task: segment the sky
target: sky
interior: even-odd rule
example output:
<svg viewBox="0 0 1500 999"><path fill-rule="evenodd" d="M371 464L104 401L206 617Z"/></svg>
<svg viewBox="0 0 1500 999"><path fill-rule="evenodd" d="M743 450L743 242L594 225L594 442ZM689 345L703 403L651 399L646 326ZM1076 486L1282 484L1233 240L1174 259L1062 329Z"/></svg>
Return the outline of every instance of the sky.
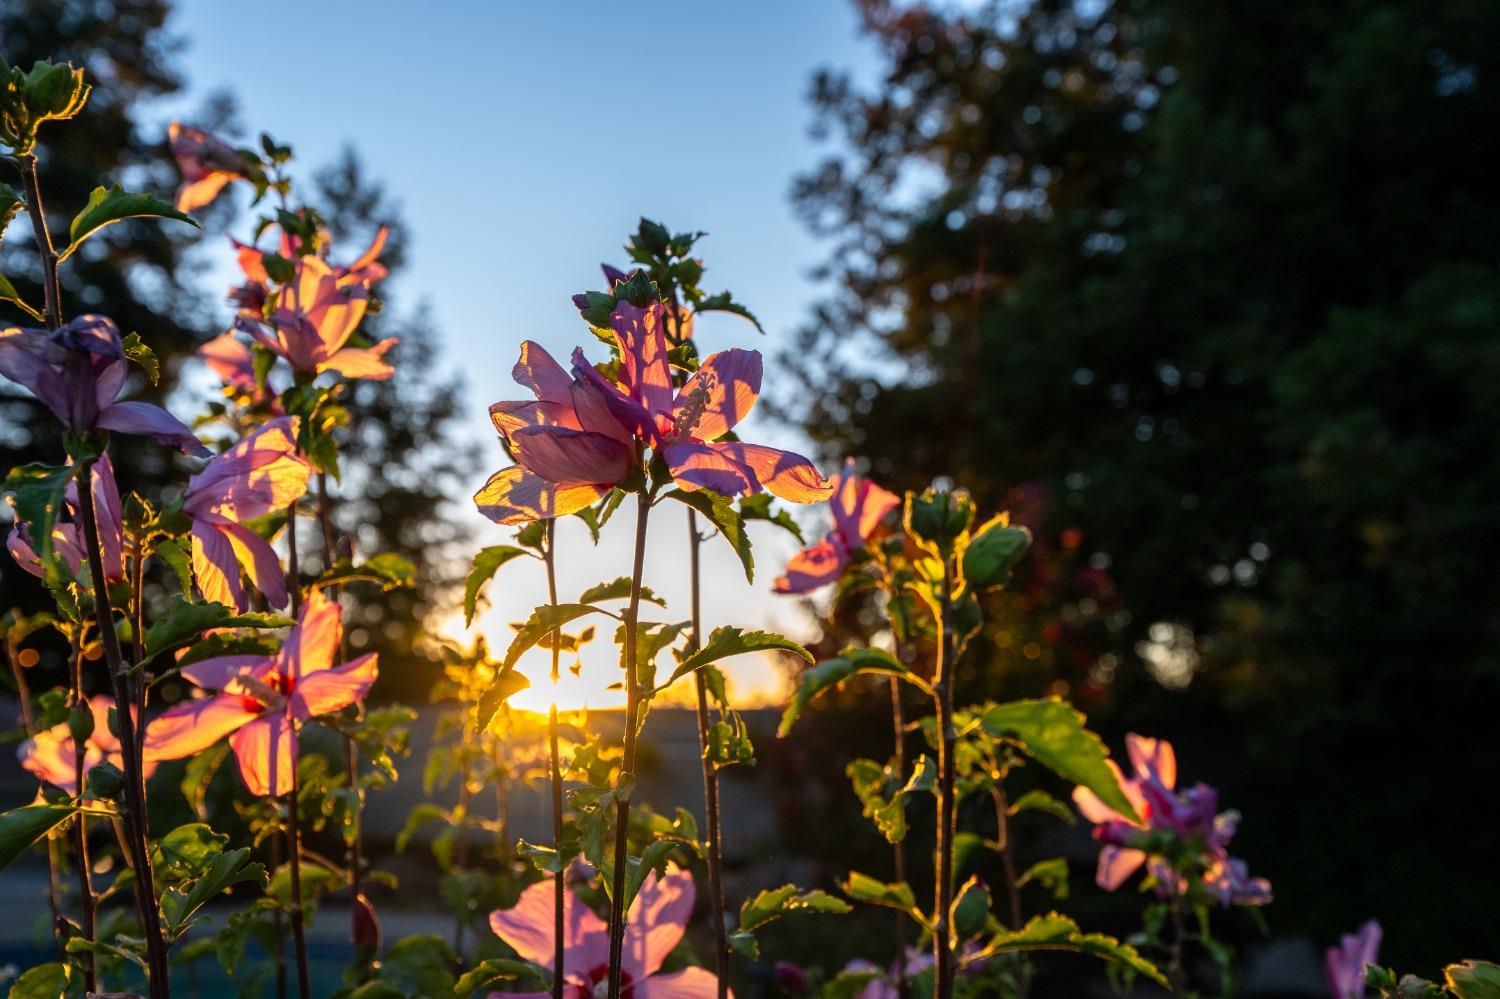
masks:
<svg viewBox="0 0 1500 999"><path fill-rule="evenodd" d="M767 0L754 4L640 2L625 7L595 3L319 3L261 0L251 8L212 0L182 0L170 26L189 43L180 58L189 91L164 111L185 116L216 88L236 94L245 126L293 145L304 174L351 144L399 203L411 231L407 266L390 296L399 304L429 303L450 360L467 382L467 433L482 442L483 462L468 472L474 489L506 462L486 415L489 402L523 396L509 377L522 340L533 339L561 358L576 344L600 351L568 300L575 291L600 287L599 261L625 262L621 247L642 214L678 230L702 230L707 290L730 289L759 315L767 335L730 316L705 317L696 333L705 354L731 346L761 349L769 388L781 374L779 354L819 293L806 274L824 252L796 218L788 196L793 175L816 164L828 150L807 134L813 115L806 99L814 70L827 65L869 80L877 57L848 0ZM770 594L771 582L797 542L772 528L753 531L760 571L750 586L729 546L717 537L704 545L704 621L812 637L816 629L796 603ZM565 601L591 583L628 574L634 518L622 509L595 550L580 523L559 529L560 596ZM673 505L658 507L651 521L646 580L669 602L664 621L687 617L686 516ZM505 568L476 627L497 647L546 594L539 566ZM619 674L605 628L585 660L583 676L558 692L559 701L604 706L618 698L602 689ZM730 662L731 686L743 700L775 701L783 681L772 664L746 657ZM753 416L742 428L746 439L796 448L796 431ZM503 543L509 533L488 523L463 499L453 515L473 517L478 545ZM820 509L798 515L812 530L823 529ZM546 690L519 695L518 703L545 704ZM462 620L448 619L443 629L461 635ZM336 249L336 259L351 258L360 248ZM544 660L535 653L522 666L529 671Z"/></svg>

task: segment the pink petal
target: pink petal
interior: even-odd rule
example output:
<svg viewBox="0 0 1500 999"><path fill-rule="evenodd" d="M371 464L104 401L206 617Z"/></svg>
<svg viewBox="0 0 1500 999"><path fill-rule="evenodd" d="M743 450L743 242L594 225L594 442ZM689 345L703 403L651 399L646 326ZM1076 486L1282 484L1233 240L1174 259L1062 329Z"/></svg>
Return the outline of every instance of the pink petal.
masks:
<svg viewBox="0 0 1500 999"><path fill-rule="evenodd" d="M252 586L262 594L271 606L281 608L287 604L287 578L276 553L269 543L255 532L238 524L226 523L216 525L219 532L229 540L234 550L238 562L246 572Z"/></svg>
<svg viewBox="0 0 1500 999"><path fill-rule="evenodd" d="M1141 850L1107 845L1101 848L1096 875L1096 884L1108 891L1113 891L1119 887L1144 864L1147 855Z"/></svg>
<svg viewBox="0 0 1500 999"><path fill-rule="evenodd" d="M176 197L176 209L181 212L191 212L212 202L230 182L236 179L236 175L225 172L212 172L197 180L184 182L179 188Z"/></svg>
<svg viewBox="0 0 1500 999"><path fill-rule="evenodd" d="M552 970L554 953L554 882L549 878L528 886L512 908L491 912L490 928L524 959ZM565 974L585 974L600 964L607 964L609 959L608 926L569 890L564 896L564 922Z"/></svg>
<svg viewBox="0 0 1500 999"><path fill-rule="evenodd" d="M49 360L49 356L57 352L45 331L13 328L0 328L0 374L27 388L65 424L70 422L72 392L63 377Z"/></svg>
<svg viewBox="0 0 1500 999"><path fill-rule="evenodd" d="M277 657L278 666L300 688L307 678L316 673L328 670L337 652L342 633L341 609L337 602L329 599L322 590L314 590L302 608L296 625L292 629Z"/></svg>
<svg viewBox="0 0 1500 999"><path fill-rule="evenodd" d="M694 899L694 882L690 871L672 867L664 878L659 878L654 872L648 875L629 910L625 929L623 966L637 979L655 972L681 939L692 910Z"/></svg>
<svg viewBox="0 0 1500 999"><path fill-rule="evenodd" d="M205 600L234 607L242 613L248 611L249 603L240 579L240 569L233 545L217 524L194 520L191 530L191 543L193 571L199 591Z"/></svg>
<svg viewBox="0 0 1500 999"><path fill-rule="evenodd" d="M552 483L517 465L495 473L475 495L474 500L480 513L497 523L514 524L565 516L587 507L609 492L610 487L590 484L565 486Z"/></svg>
<svg viewBox="0 0 1500 999"><path fill-rule="evenodd" d="M724 435L746 416L757 400L762 378L762 358L758 351L731 349L711 355L688 380L677 397L674 409L677 433L707 441L713 441Z"/></svg>
<svg viewBox="0 0 1500 999"><path fill-rule="evenodd" d="M208 516L215 521L243 522L284 510L307 492L311 469L307 461L299 455L296 440L298 422L296 417L281 417L270 421L209 462L189 483L183 509L192 517Z"/></svg>
<svg viewBox="0 0 1500 999"><path fill-rule="evenodd" d="M629 394L653 416L671 417L674 395L663 323L664 306L657 301L642 309L622 300L616 306L610 321L622 350L622 382Z"/></svg>
<svg viewBox="0 0 1500 999"><path fill-rule="evenodd" d="M822 476L808 459L794 453L760 445L721 441L712 445L717 450L752 470L762 486L778 497L793 502L804 503L817 502L828 498L833 492L832 483Z"/></svg>
<svg viewBox="0 0 1500 999"><path fill-rule="evenodd" d="M237 758L241 775L248 789L254 794L279 796L288 793L292 789L294 771L298 760L298 743L290 722L283 714L266 714L240 728L231 738L231 745Z"/></svg>
<svg viewBox="0 0 1500 999"><path fill-rule="evenodd" d="M602 434L634 448L634 439L630 429L617 418L608 398L594 382L578 380L572 383L570 390L571 407L576 425L581 429Z"/></svg>
<svg viewBox="0 0 1500 999"><path fill-rule="evenodd" d="M1109 807L1089 789L1080 786L1073 789L1073 799L1080 812L1087 820L1096 825L1114 821L1130 822L1127 818ZM1146 801L1137 781L1125 778L1119 767L1114 760L1106 760L1106 764L1114 775L1126 797L1135 809L1138 816L1144 817L1146 813Z"/></svg>
<svg viewBox="0 0 1500 999"><path fill-rule="evenodd" d="M21 743L17 750L17 757L22 767L38 779L54 786L70 795L77 794L75 763L75 745L65 723L43 731ZM103 761L105 753L88 744L85 748L84 766L85 770Z"/></svg>
<svg viewBox="0 0 1500 999"><path fill-rule="evenodd" d="M399 338L386 338L370 348L343 347L318 365L319 370L334 371L350 379L359 379L382 381L389 379L395 372L394 367L383 359L383 355L399 342Z"/></svg>
<svg viewBox="0 0 1500 999"><path fill-rule="evenodd" d="M96 428L150 437L161 444L174 447L186 454L206 457L209 453L189 428L158 406L143 402L116 402L100 412L94 424Z"/></svg>
<svg viewBox="0 0 1500 999"><path fill-rule="evenodd" d="M101 554L106 579L112 582L124 579L125 575L122 547L123 532L121 503L111 461L107 454L102 454L91 470L91 480L95 511L95 519L102 549Z"/></svg>
<svg viewBox="0 0 1500 999"><path fill-rule="evenodd" d="M620 386L605 378L586 358L581 349L575 349L572 357L574 378L594 388L617 423L641 440L654 443L661 439L661 433L655 418L641 403L624 392Z"/></svg>
<svg viewBox="0 0 1500 999"><path fill-rule="evenodd" d="M244 673L251 673L265 666L270 661L267 656L252 654L234 654L203 659L182 668L179 674L198 686L215 690L224 690L233 686L235 678Z"/></svg>
<svg viewBox="0 0 1500 999"><path fill-rule="evenodd" d="M252 389L255 384L252 351L231 332L226 332L208 341L199 348L198 355L219 378L226 384L243 389Z"/></svg>
<svg viewBox="0 0 1500 999"><path fill-rule="evenodd" d="M1166 740L1144 737L1130 732L1126 737L1127 752L1137 775L1143 779L1155 778L1164 788L1174 789L1177 779L1177 767L1174 748Z"/></svg>
<svg viewBox="0 0 1500 999"><path fill-rule="evenodd" d="M290 699L293 716L302 720L336 712L363 699L376 679L378 671L378 653L369 653L347 663L317 672L300 680L294 688Z"/></svg>
<svg viewBox="0 0 1500 999"><path fill-rule="evenodd" d="M502 401L491 405L489 410L493 424L499 432L507 437L519 430L531 426L555 426L576 429L582 429L571 405L548 402Z"/></svg>
<svg viewBox="0 0 1500 999"><path fill-rule="evenodd" d="M512 376L515 381L532 392L537 400L571 407L570 392L573 380L566 370L542 347L533 341L527 340L522 343L520 357L512 371Z"/></svg>
<svg viewBox="0 0 1500 999"><path fill-rule="evenodd" d="M144 757L151 760L170 760L190 756L209 748L225 736L252 722L260 716L260 710L249 706L246 698L233 694L221 694L216 696L188 701L174 706L147 725L144 742Z"/></svg>
<svg viewBox="0 0 1500 999"><path fill-rule="evenodd" d="M701 967L688 967L681 971L668 974L653 975L641 982L636 983L630 993L630 999L714 999L717 995L718 980L714 974Z"/></svg>
<svg viewBox="0 0 1500 999"><path fill-rule="evenodd" d="M901 503L900 498L869 480L856 475L854 461L848 460L840 474L833 479L834 492L831 504L836 529L852 547L860 545L870 537L883 518Z"/></svg>
<svg viewBox="0 0 1500 999"><path fill-rule="evenodd" d="M602 434L559 427L527 427L516 431L510 438L519 464L550 482L566 485L601 484L612 485L627 476L635 457L634 449L621 442Z"/></svg>
<svg viewBox="0 0 1500 999"><path fill-rule="evenodd" d="M243 273L248 281L254 284L266 285L271 280L265 268L263 258L266 252L255 246L243 243L229 236L231 244L235 247L237 261Z"/></svg>
<svg viewBox="0 0 1500 999"><path fill-rule="evenodd" d="M721 449L722 443L712 445L696 442L680 442L665 445L660 451L677 484L686 491L708 489L726 496L733 496L758 492L758 484L753 473L742 464L728 456Z"/></svg>
<svg viewBox="0 0 1500 999"><path fill-rule="evenodd" d="M375 234L369 247L345 269L345 280L363 283L368 286L385 277L387 271L385 267L378 263L378 259L386 244L389 234L389 226L381 224Z"/></svg>
<svg viewBox="0 0 1500 999"><path fill-rule="evenodd" d="M792 556L788 563L784 574L775 581L773 588L775 592L783 594L797 594L809 592L836 581L848 563L846 549L830 540L826 539Z"/></svg>

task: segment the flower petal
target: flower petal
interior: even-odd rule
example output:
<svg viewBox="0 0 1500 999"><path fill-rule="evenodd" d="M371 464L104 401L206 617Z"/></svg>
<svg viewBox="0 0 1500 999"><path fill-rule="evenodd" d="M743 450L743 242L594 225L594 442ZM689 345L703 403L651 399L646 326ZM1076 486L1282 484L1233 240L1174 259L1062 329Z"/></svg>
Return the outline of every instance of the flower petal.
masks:
<svg viewBox="0 0 1500 999"><path fill-rule="evenodd" d="M804 503L817 502L828 498L833 492L832 483L821 475L811 461L797 454L761 445L722 441L715 443L713 447L751 470L758 479L761 486L780 498L793 502Z"/></svg>
<svg viewBox="0 0 1500 999"><path fill-rule="evenodd" d="M334 371L350 379L359 379L382 381L389 379L395 372L394 367L383 359L383 355L400 341L395 337L382 340L370 348L342 347L317 366L319 371Z"/></svg>
<svg viewBox="0 0 1500 999"><path fill-rule="evenodd" d="M531 426L555 426L582 429L574 412L572 406L550 402L528 401L499 401L489 407L492 423L501 434L507 437L519 430Z"/></svg>
<svg viewBox="0 0 1500 999"><path fill-rule="evenodd" d="M519 359L512 370L512 376L515 381L532 392L537 400L571 407L570 392L573 380L569 373L542 347L530 339L522 343Z"/></svg>
<svg viewBox="0 0 1500 999"><path fill-rule="evenodd" d="M665 306L659 301L642 308L621 300L616 306L610 322L620 344L622 355L621 381L627 392L653 416L671 417L673 410L674 395L663 321Z"/></svg>
<svg viewBox="0 0 1500 999"><path fill-rule="evenodd" d="M295 689L300 688L307 678L319 672L330 669L342 635L342 610L337 602L328 598L322 590L313 590L301 610L296 624L292 629L277 656L277 663L281 670L292 679Z"/></svg>
<svg viewBox="0 0 1500 999"><path fill-rule="evenodd" d="M234 547L227 535L221 532L221 526L196 519L191 527L191 546L194 577L200 593L205 600L232 606L242 613L248 611L249 603L240 578L240 570Z"/></svg>
<svg viewBox="0 0 1500 999"><path fill-rule="evenodd" d="M661 453L678 485L686 491L708 489L726 496L734 496L759 492L759 484L752 472L742 464L728 456L721 450L722 442L711 445L697 442L677 442L662 447Z"/></svg>
<svg viewBox="0 0 1500 999"><path fill-rule="evenodd" d="M186 454L205 457L210 453L188 427L159 406L140 401L114 402L100 412L94 424L96 428L150 437L161 444L174 447Z"/></svg>
<svg viewBox="0 0 1500 999"><path fill-rule="evenodd" d="M233 547L237 561L247 574L253 587L262 594L270 605L277 608L285 607L287 600L287 578L276 552L266 540L249 528L233 523L216 524L218 531L226 537Z"/></svg>
<svg viewBox="0 0 1500 999"><path fill-rule="evenodd" d="M566 485L589 484L612 485L627 476L635 456L634 449L619 441L603 434L560 427L524 427L512 434L511 441L519 464L550 482Z"/></svg>
<svg viewBox="0 0 1500 999"><path fill-rule="evenodd" d="M493 932L513 948L522 958L552 970L554 966L554 882L549 878L530 885L521 894L515 906L490 913L490 926ZM564 919L565 973L585 974L599 963L607 963L609 958L608 926L569 890L564 893Z"/></svg>
<svg viewBox="0 0 1500 999"><path fill-rule="evenodd" d="M368 653L350 662L316 672L300 680L294 688L290 699L293 716L303 720L336 712L363 699L377 678L378 670L378 653Z"/></svg>
<svg viewBox="0 0 1500 999"><path fill-rule="evenodd" d="M28 389L64 423L68 423L71 409L69 392L65 379L49 359L49 355L61 352L53 344L45 331L24 329L13 327L0 330L0 374Z"/></svg>
<svg viewBox="0 0 1500 999"><path fill-rule="evenodd" d="M269 661L267 656L255 654L232 654L200 660L182 668L179 674L199 687L221 691L233 687L235 678L244 673L250 673L263 666Z"/></svg>
<svg viewBox="0 0 1500 999"><path fill-rule="evenodd" d="M759 351L732 349L711 355L688 380L678 395L673 409L677 433L712 442L723 436L748 414L758 398L762 377L763 363Z"/></svg>
<svg viewBox="0 0 1500 999"><path fill-rule="evenodd" d="M774 592L785 594L799 594L809 592L836 581L849 561L845 547L826 538L816 544L795 554L788 563L784 574L776 579L773 585Z"/></svg>
<svg viewBox="0 0 1500 999"><path fill-rule="evenodd" d="M1129 733L1126 737L1127 752L1137 775L1143 779L1154 779L1167 789L1174 789L1177 778L1177 767L1174 750L1170 742Z"/></svg>
<svg viewBox="0 0 1500 999"><path fill-rule="evenodd" d="M678 972L654 975L635 984L630 993L630 999L714 999L717 995L718 979L712 972L700 967L689 967Z"/></svg>
<svg viewBox="0 0 1500 999"><path fill-rule="evenodd" d="M871 481L856 474L853 459L847 461L841 473L833 479L834 494L831 500L831 509L837 531L852 548L860 546L871 536L882 519L902 502L899 497Z"/></svg>
<svg viewBox="0 0 1500 999"><path fill-rule="evenodd" d="M572 359L574 378L593 387L617 422L638 439L653 443L659 441L661 436L656 420L640 402L630 396L618 385L606 378L588 361L581 349L575 349Z"/></svg>
<svg viewBox="0 0 1500 999"><path fill-rule="evenodd" d="M1136 871L1144 864L1147 855L1141 850L1110 845L1105 845L1100 852L1096 874L1096 883L1109 892L1118 888Z"/></svg>
<svg viewBox="0 0 1500 999"><path fill-rule="evenodd" d="M231 738L231 745L237 758L241 775L250 791L254 794L280 796L291 790L298 759L298 742L289 720L282 714L266 714L240 728Z"/></svg>
<svg viewBox="0 0 1500 999"><path fill-rule="evenodd" d="M260 716L260 711L249 707L246 698L233 694L221 694L216 696L192 700L176 705L149 723L145 732L143 758L151 760L170 760L190 756L209 748L225 736L252 722Z"/></svg>
<svg viewBox="0 0 1500 999"><path fill-rule="evenodd" d="M306 493L311 472L310 464L298 453L296 438L299 423L295 417L281 417L268 422L213 459L190 480L183 508L191 517L207 517L216 521L242 522L282 511Z"/></svg>
<svg viewBox="0 0 1500 999"><path fill-rule="evenodd" d="M565 516L587 507L609 492L610 487L589 484L563 486L549 482L517 465L495 473L475 495L474 500L480 513L497 523L516 524Z"/></svg>
<svg viewBox="0 0 1500 999"><path fill-rule="evenodd" d="M637 980L656 971L681 939L692 910L695 891L691 872L673 866L664 877L658 877L654 872L647 877L627 913L622 964Z"/></svg>

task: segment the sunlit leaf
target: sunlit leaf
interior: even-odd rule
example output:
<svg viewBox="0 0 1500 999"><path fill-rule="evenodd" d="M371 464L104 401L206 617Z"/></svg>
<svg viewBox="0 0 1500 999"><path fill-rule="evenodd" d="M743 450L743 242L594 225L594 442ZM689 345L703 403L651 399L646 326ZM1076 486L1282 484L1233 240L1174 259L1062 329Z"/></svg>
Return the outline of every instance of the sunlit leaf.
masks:
<svg viewBox="0 0 1500 999"><path fill-rule="evenodd" d="M226 605L212 602L189 602L179 595L174 595L172 603L165 615L158 618L146 632L145 643L147 656L154 656L170 648L198 638L206 631L219 628L242 627L265 629L289 627L294 624L293 620L277 614L257 613L239 614Z"/></svg>
<svg viewBox="0 0 1500 999"><path fill-rule="evenodd" d="M551 985L551 976L541 967L524 961L492 958L483 961L460 977L454 988L455 999L467 999L475 992L488 989L496 984L517 982L534 983L539 991L547 991Z"/></svg>
<svg viewBox="0 0 1500 999"><path fill-rule="evenodd" d="M813 662L814 656L799 644L779 634L759 631L743 631L736 627L727 626L714 629L701 649L681 661L667 682L665 686L701 667L730 657L751 652L778 650L792 653L809 662Z"/></svg>
<svg viewBox="0 0 1500 999"><path fill-rule="evenodd" d="M1458 999L1500 999L1500 966L1486 961L1468 960L1447 966L1444 970L1447 985Z"/></svg>
<svg viewBox="0 0 1500 999"><path fill-rule="evenodd" d="M499 545L482 548L474 558L471 570L465 580L464 610L466 627L471 625L476 612L478 595L481 588L505 564L516 557L529 554L525 549L513 546Z"/></svg>
<svg viewBox="0 0 1500 999"><path fill-rule="evenodd" d="M981 725L988 734L1013 740L1032 757L1064 778L1092 791L1107 805L1127 818L1138 818L1133 807L1121 788L1115 771L1108 764L1109 754L1101 739L1085 726L1086 717L1060 698L1053 697L1039 700L1020 700L990 707L980 715Z"/></svg>
<svg viewBox="0 0 1500 999"><path fill-rule="evenodd" d="M415 586L417 581L416 566L406 557L393 553L381 553L366 560L357 566L347 559L340 560L323 571L313 583L314 588L343 584L352 581L368 581L380 584L382 592L398 588Z"/></svg>
<svg viewBox="0 0 1500 999"><path fill-rule="evenodd" d="M535 609L530 617L518 630L507 651L503 664L507 669L515 666L521 656L549 633L572 621L590 614L599 613L614 617L618 616L602 608L582 602L540 606Z"/></svg>
<svg viewBox="0 0 1500 999"><path fill-rule="evenodd" d="M1118 963L1153 980L1164 988L1169 988L1169 983L1161 971L1131 946L1105 934L1083 932L1072 919L1054 912L1030 920L1018 930L1002 932L990 939L981 950L965 959L966 965L998 954L1040 950L1065 950L1094 956Z"/></svg>
<svg viewBox="0 0 1500 999"><path fill-rule="evenodd" d="M799 913L845 914L853 910L847 902L820 890L801 891L795 884L787 884L778 888L764 890L741 905L738 928L730 934L730 944L738 951L752 958L759 958L759 947L754 932L783 916Z"/></svg>
<svg viewBox="0 0 1500 999"><path fill-rule="evenodd" d="M803 672L799 678L798 687L784 712L777 731L778 738L787 735L796 720L809 704L824 692L837 687L857 675L877 675L892 676L914 685L928 694L932 692L930 686L890 654L880 649L851 647L843 651L839 656L826 660Z"/></svg>
<svg viewBox="0 0 1500 999"><path fill-rule="evenodd" d="M70 245L59 254L59 261L66 259L79 248L87 237L108 225L133 217L153 217L177 220L199 227L196 221L171 206L148 195L127 193L119 185L110 188L96 187L82 211L73 219L69 231Z"/></svg>
<svg viewBox="0 0 1500 999"><path fill-rule="evenodd" d="M17 307L26 313L36 322L45 324L46 320L43 314L24 301L19 292L8 278L0 274L0 302L7 302Z"/></svg>

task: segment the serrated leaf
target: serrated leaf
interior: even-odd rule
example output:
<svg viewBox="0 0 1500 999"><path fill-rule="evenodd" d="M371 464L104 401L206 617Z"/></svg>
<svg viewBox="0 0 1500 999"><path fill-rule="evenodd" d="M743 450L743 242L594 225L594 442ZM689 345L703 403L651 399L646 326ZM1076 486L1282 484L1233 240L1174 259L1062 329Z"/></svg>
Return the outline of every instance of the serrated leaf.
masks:
<svg viewBox="0 0 1500 999"><path fill-rule="evenodd" d="M27 524L27 533L50 582L60 579L60 568L55 557L53 532L56 521L63 508L66 489L79 469L77 465L51 466L38 463L31 463L11 469L4 482L4 488L11 495L17 521Z"/></svg>
<svg viewBox="0 0 1500 999"><path fill-rule="evenodd" d="M664 686L669 686L678 679L706 665L734 656L752 652L777 650L789 652L799 656L808 662L813 662L814 656L799 644L779 634L759 631L743 631L736 627L727 626L714 629L702 648L681 661Z"/></svg>
<svg viewBox="0 0 1500 999"><path fill-rule="evenodd" d="M575 603L540 606L536 608L529 619L518 630L507 651L503 664L506 669L514 667L522 655L551 632L574 620L593 613L599 613L613 617L617 616L604 609L590 604Z"/></svg>
<svg viewBox="0 0 1500 999"><path fill-rule="evenodd" d="M84 240L97 231L113 223L134 217L149 217L166 218L188 223L196 228L200 225L189 216L148 195L127 193L118 184L110 188L96 187L82 211L73 219L69 231L70 245L59 255L59 262L66 259L79 248Z"/></svg>
<svg viewBox="0 0 1500 999"><path fill-rule="evenodd" d="M468 999L475 992L503 982L535 982L543 992L551 986L551 976L538 966L520 960L498 959L486 959L460 977L454 988L455 999Z"/></svg>
<svg viewBox="0 0 1500 999"><path fill-rule="evenodd" d="M1013 816L1024 811L1035 810L1046 812L1071 825L1076 824L1077 818L1072 808L1066 803L1040 789L1033 789L1026 792L1009 805L1008 814Z"/></svg>
<svg viewBox="0 0 1500 999"><path fill-rule="evenodd" d="M5 868L19 856L56 826L74 814L75 809L69 806L44 804L35 804L25 806L0 814L0 869Z"/></svg>
<svg viewBox="0 0 1500 999"><path fill-rule="evenodd" d="M268 613L255 613L239 614L226 605L210 602L190 602L175 594L173 601L166 614L158 619L146 632L146 651L148 656L154 656L172 647L194 639L209 629L239 627L269 629L291 627L295 622L281 615Z"/></svg>
<svg viewBox="0 0 1500 999"><path fill-rule="evenodd" d="M250 848L228 850L215 857L202 875L190 883L186 890L179 887L168 888L162 895L161 906L166 929L173 940L189 928L196 913L209 901L238 883L255 882L264 886L267 880L264 865L249 860Z"/></svg>
<svg viewBox="0 0 1500 999"><path fill-rule="evenodd" d="M888 883L858 872L851 872L849 876L840 886L841 890L855 901L893 908L906 913L924 925L929 924L926 916L916 904L914 895L910 886L902 882Z"/></svg>
<svg viewBox="0 0 1500 999"><path fill-rule="evenodd" d="M844 914L853 910L847 902L821 890L802 891L794 884L786 884L779 888L762 891L741 905L738 931L751 933L784 916L796 913L813 913Z"/></svg>
<svg viewBox="0 0 1500 999"><path fill-rule="evenodd" d="M313 583L314 588L343 584L350 581L366 581L379 583L382 591L415 586L417 581L417 571L415 565L406 557L393 553L380 553L355 566L349 559L340 560L322 572Z"/></svg>
<svg viewBox="0 0 1500 999"><path fill-rule="evenodd" d="M1039 950L1065 950L1094 956L1121 964L1149 978L1164 988L1170 988L1165 975L1131 946L1105 934L1083 932L1072 919L1059 913L1053 912L1043 916L1034 917L1018 930L1002 932L994 937L966 963L982 960L997 954Z"/></svg>
<svg viewBox="0 0 1500 999"><path fill-rule="evenodd" d="M1085 726L1085 716L1061 699L1053 697L1039 700L1021 700L993 706L981 713L980 723L988 734L1013 740L1030 755L1065 779L1091 790L1107 805L1128 819L1139 819L1121 787L1115 770L1108 765L1109 754L1101 739Z"/></svg>
<svg viewBox="0 0 1500 999"><path fill-rule="evenodd" d="M1500 999L1500 966L1486 961L1467 960L1445 967L1444 972L1448 988L1460 999Z"/></svg>
<svg viewBox="0 0 1500 999"><path fill-rule="evenodd" d="M481 730L487 728L500 707L508 698L530 686L529 678L513 668L502 669L488 688L481 694L476 707L477 720Z"/></svg>
<svg viewBox="0 0 1500 999"><path fill-rule="evenodd" d="M708 490L686 491L678 489L665 494L664 498L670 498L683 503L704 516L733 547L741 560L748 581L754 583L754 560L750 538L745 529L744 521L730 499Z"/></svg>
<svg viewBox="0 0 1500 999"><path fill-rule="evenodd" d="M22 198L15 190L5 183L0 183L0 236L3 236L4 231L17 213L25 204Z"/></svg>
<svg viewBox="0 0 1500 999"><path fill-rule="evenodd" d="M159 361L155 353L143 343L138 333L133 332L122 338L122 348L126 357L141 367L153 386L159 384L160 368Z"/></svg>
<svg viewBox="0 0 1500 999"><path fill-rule="evenodd" d="M632 577L625 576L607 583L598 584L584 591L580 596L578 602L591 604L606 600L625 599L630 596L632 585ZM666 608L666 601L659 597L648 587L642 586L640 590L640 600Z"/></svg>
<svg viewBox="0 0 1500 999"><path fill-rule="evenodd" d="M68 966L57 962L36 965L20 975L11 986L7 994L8 999L59 999L66 993L70 980L70 970Z"/></svg>
<svg viewBox="0 0 1500 999"><path fill-rule="evenodd" d="M739 512L744 521L754 520L767 522L781 528L792 535L801 545L806 543L800 527L788 510L773 506L773 497L769 492L743 496L739 502Z"/></svg>
<svg viewBox="0 0 1500 999"><path fill-rule="evenodd" d="M750 311L747 307L733 300L730 292L726 291L699 299L694 306L695 312L722 311L731 313L747 320L753 324L759 333L764 334L764 329L760 322Z"/></svg>
<svg viewBox="0 0 1500 999"><path fill-rule="evenodd" d="M931 688L893 656L879 649L850 647L839 655L818 664L800 674L798 687L783 714L777 733L778 737L785 737L801 713L818 696L858 675L876 675L893 676L917 686L931 695Z"/></svg>
<svg viewBox="0 0 1500 999"><path fill-rule="evenodd" d="M1018 888L1034 881L1051 894L1055 900L1062 900L1067 898L1069 891L1069 869L1065 858L1056 857L1037 861L1018 877L1016 883Z"/></svg>
<svg viewBox="0 0 1500 999"><path fill-rule="evenodd" d="M525 549L513 546L498 545L483 548L475 556L465 583L464 608L466 627L471 625L476 612L478 595L481 588L505 564L516 557L529 554Z"/></svg>

